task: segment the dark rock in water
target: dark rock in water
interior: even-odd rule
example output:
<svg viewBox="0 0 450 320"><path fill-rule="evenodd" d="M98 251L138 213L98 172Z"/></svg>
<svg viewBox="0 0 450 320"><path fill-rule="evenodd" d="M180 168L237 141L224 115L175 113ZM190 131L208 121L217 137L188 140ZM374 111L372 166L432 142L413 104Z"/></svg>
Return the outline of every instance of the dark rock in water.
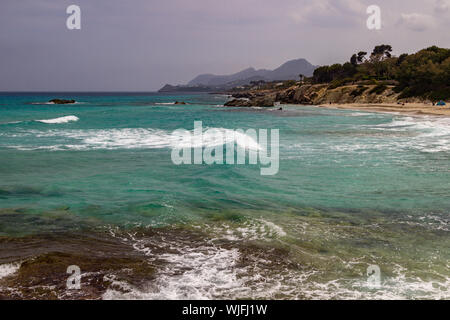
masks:
<svg viewBox="0 0 450 320"><path fill-rule="evenodd" d="M55 104L73 104L77 102L74 100L70 100L58 99L55 99L48 101L51 102Z"/></svg>
<svg viewBox="0 0 450 320"><path fill-rule="evenodd" d="M177 101L173 104L178 105L185 105L188 103L182 102Z"/></svg>
<svg viewBox="0 0 450 320"><path fill-rule="evenodd" d="M245 99L234 99L225 103L224 106L229 107L251 107L252 105L250 101Z"/></svg>
<svg viewBox="0 0 450 320"><path fill-rule="evenodd" d="M137 287L145 280L153 280L155 272L155 266L148 262L145 256L138 252L133 252L128 245L121 244L118 239L100 234L88 233L77 234L65 233L63 235L50 235L30 236L22 238L0 238L0 246L10 257L12 251L15 258L20 258L17 263L19 268L15 273L5 278L0 279L0 299L99 299L111 286L115 278ZM68 277L67 270L70 265L78 266L83 274L81 282L81 290L68 291L66 285ZM14 292L7 290L14 287Z"/></svg>

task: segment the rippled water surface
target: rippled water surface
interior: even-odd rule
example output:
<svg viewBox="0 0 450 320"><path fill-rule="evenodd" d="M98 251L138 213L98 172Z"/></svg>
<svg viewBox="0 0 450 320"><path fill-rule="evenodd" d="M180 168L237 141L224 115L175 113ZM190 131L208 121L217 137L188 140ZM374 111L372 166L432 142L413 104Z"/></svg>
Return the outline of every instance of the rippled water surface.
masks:
<svg viewBox="0 0 450 320"><path fill-rule="evenodd" d="M221 107L227 97L215 95L165 96L153 94L21 94L1 94L0 100L0 295L12 298L74 298L65 289L65 268L71 264L80 265L88 289L75 294L79 298L179 299L262 298L291 299L450 298L450 239L449 235L450 185L450 119L324 109L315 107L284 106L282 111L267 109L250 110ZM186 142L172 135L175 129L194 130L194 121L202 121L204 129L280 129L280 170L276 176L260 176L260 165L173 165L170 149ZM367 268L374 265L381 269L380 286L368 283ZM56 97L77 99L74 105L53 105L45 102ZM204 146L215 143L211 137L206 137ZM188 105L173 105L174 101L186 101ZM33 283L34 277L42 277L42 282Z"/></svg>

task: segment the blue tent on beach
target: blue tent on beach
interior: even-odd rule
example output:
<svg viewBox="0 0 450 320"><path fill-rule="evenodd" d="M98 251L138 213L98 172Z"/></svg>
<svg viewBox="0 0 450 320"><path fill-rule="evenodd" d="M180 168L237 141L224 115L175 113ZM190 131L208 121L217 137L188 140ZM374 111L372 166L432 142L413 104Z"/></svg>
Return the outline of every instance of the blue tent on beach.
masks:
<svg viewBox="0 0 450 320"><path fill-rule="evenodd" d="M439 101L437 104L437 106L446 106L446 103L443 101Z"/></svg>

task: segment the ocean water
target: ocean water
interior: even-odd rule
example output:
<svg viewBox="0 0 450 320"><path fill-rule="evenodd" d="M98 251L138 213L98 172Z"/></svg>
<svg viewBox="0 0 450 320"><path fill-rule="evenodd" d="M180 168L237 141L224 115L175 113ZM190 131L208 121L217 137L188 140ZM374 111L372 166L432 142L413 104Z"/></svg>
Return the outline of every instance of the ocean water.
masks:
<svg viewBox="0 0 450 320"><path fill-rule="evenodd" d="M10 298L201 299L241 298L262 299L450 299L450 118L360 112L319 108L314 106L283 106L283 110L226 108L223 104L227 98L221 95L95 94L0 94L0 296ZM276 176L261 176L260 165L174 165L171 160L171 148L179 143L171 134L176 129L194 130L194 121L202 121L204 129L280 129L280 169ZM82 290L76 292L65 290L65 268L71 264L79 265L82 271ZM77 99L74 105L55 105L46 103L53 98ZM374 284L367 269L372 266L380 269L379 281ZM186 101L188 105L175 105L174 101Z"/></svg>

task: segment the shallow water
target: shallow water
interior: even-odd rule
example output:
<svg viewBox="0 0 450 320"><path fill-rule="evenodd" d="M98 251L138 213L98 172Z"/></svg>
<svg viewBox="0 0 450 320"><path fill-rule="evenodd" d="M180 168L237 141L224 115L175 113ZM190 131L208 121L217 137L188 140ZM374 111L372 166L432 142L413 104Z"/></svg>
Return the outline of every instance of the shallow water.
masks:
<svg viewBox="0 0 450 320"><path fill-rule="evenodd" d="M450 298L450 239L449 235L450 183L450 120L446 118L410 116L305 107L285 106L283 111L222 108L225 97L210 95L167 96L152 94L72 94L60 97L73 98L79 102L73 105L52 105L45 102L60 95L23 94L15 95L1 94L0 99L0 266L1 295L12 298L37 297L70 297L64 287L66 276L63 266L78 263L90 288L76 294L78 298L180 299L261 298L292 299ZM184 142L170 135L176 129L194 130L194 121L203 121L203 128L236 129L280 129L280 170L276 176L260 176L260 165L173 165L170 148ZM367 282L367 267L377 265L381 270L381 285L374 287ZM33 271L40 275L51 264L59 275L43 275L41 284L29 283ZM101 269L88 264L91 250L104 252L96 264L104 263ZM149 264L151 271L136 268L143 261ZM173 105L173 101L187 101L189 105Z"/></svg>

